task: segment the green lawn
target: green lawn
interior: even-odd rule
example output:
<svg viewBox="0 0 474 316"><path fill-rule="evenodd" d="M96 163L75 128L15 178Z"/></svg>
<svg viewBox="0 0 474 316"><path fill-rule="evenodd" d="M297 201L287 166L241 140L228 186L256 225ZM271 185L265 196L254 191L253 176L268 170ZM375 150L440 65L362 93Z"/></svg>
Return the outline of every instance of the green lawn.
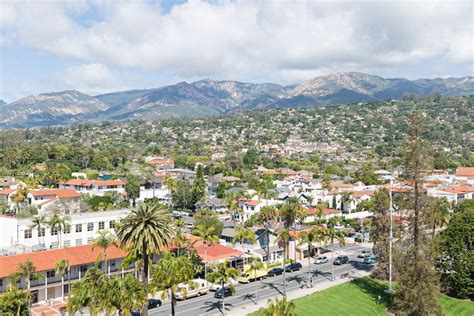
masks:
<svg viewBox="0 0 474 316"><path fill-rule="evenodd" d="M301 316L322 315L387 315L386 308L389 302L387 294L383 291L387 288L385 284L367 277L343 284L294 300L297 315ZM457 299L442 295L439 300L446 316L455 315L474 315L474 303ZM259 316L260 312L255 312L250 316ZM377 302L379 294L381 299L379 305Z"/></svg>

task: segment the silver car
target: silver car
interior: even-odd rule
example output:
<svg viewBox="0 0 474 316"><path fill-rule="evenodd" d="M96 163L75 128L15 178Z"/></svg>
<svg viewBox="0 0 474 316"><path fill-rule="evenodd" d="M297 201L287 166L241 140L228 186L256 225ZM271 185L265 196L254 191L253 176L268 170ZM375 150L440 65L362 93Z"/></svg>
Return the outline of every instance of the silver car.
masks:
<svg viewBox="0 0 474 316"><path fill-rule="evenodd" d="M325 256L317 256L319 257L315 258L315 264L323 264L328 262L328 258Z"/></svg>

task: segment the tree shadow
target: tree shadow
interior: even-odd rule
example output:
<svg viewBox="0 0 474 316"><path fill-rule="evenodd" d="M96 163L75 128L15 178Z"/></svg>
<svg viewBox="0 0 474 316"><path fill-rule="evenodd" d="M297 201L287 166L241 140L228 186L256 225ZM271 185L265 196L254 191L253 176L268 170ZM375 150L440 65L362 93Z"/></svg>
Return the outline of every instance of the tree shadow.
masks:
<svg viewBox="0 0 474 316"><path fill-rule="evenodd" d="M270 283L262 282L262 283L267 285L271 288L278 292L281 295L283 295L283 292L276 286L279 285L283 285L279 283L279 284Z"/></svg>
<svg viewBox="0 0 474 316"><path fill-rule="evenodd" d="M356 285L364 292L372 296L374 300L380 304L384 305L388 307L391 303L391 298L390 294L386 293L387 286L376 281L368 277L359 278L352 281L352 283ZM380 301L379 299L380 296Z"/></svg>
<svg viewBox="0 0 474 316"><path fill-rule="evenodd" d="M207 312L218 310L221 314L223 313L222 306L222 300L219 300L215 302L205 302L206 313ZM226 302L225 305L225 309L226 311L230 311L231 307L233 307L233 304L231 303Z"/></svg>
<svg viewBox="0 0 474 316"><path fill-rule="evenodd" d="M244 295L240 297L242 297L242 301L244 301L248 300L254 303L255 304L257 303L256 300L257 299L255 295L255 293L247 293Z"/></svg>

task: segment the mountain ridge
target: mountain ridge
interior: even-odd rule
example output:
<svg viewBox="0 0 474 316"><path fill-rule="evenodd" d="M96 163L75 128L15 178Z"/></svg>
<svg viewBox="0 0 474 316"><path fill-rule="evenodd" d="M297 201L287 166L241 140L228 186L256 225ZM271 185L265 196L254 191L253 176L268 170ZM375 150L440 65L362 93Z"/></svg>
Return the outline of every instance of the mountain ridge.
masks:
<svg viewBox="0 0 474 316"><path fill-rule="evenodd" d="M92 96L73 90L60 91L28 96L8 104L0 103L2 110L0 114L0 128L57 125L99 120L158 119L166 117L195 117L226 114L237 111L283 107L296 107L319 106L341 103L353 103L402 98L407 94L414 93L422 96L435 94L448 95L461 95L474 94L474 76L408 80L404 78L390 78L355 72L340 72L310 79L298 84L285 86L273 83L249 83L240 81L203 79L191 83L183 82L156 88L128 90Z"/></svg>

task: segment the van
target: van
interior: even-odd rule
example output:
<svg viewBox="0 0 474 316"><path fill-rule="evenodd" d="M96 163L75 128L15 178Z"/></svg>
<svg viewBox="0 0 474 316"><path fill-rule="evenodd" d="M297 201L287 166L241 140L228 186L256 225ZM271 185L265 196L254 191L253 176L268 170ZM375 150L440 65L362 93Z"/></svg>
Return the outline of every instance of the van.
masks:
<svg viewBox="0 0 474 316"><path fill-rule="evenodd" d="M177 286L177 289L175 293L175 298L178 300L184 300L190 298L207 294L209 290L208 282L206 280L202 279L194 279L194 280L190 282L190 284L186 283L182 283Z"/></svg>
<svg viewBox="0 0 474 316"><path fill-rule="evenodd" d="M268 271L267 267L266 269L266 265L265 263L263 268L256 271L250 271L250 265L244 265L244 270L241 274L236 280L240 283L249 283L253 281L262 279L266 278Z"/></svg>

